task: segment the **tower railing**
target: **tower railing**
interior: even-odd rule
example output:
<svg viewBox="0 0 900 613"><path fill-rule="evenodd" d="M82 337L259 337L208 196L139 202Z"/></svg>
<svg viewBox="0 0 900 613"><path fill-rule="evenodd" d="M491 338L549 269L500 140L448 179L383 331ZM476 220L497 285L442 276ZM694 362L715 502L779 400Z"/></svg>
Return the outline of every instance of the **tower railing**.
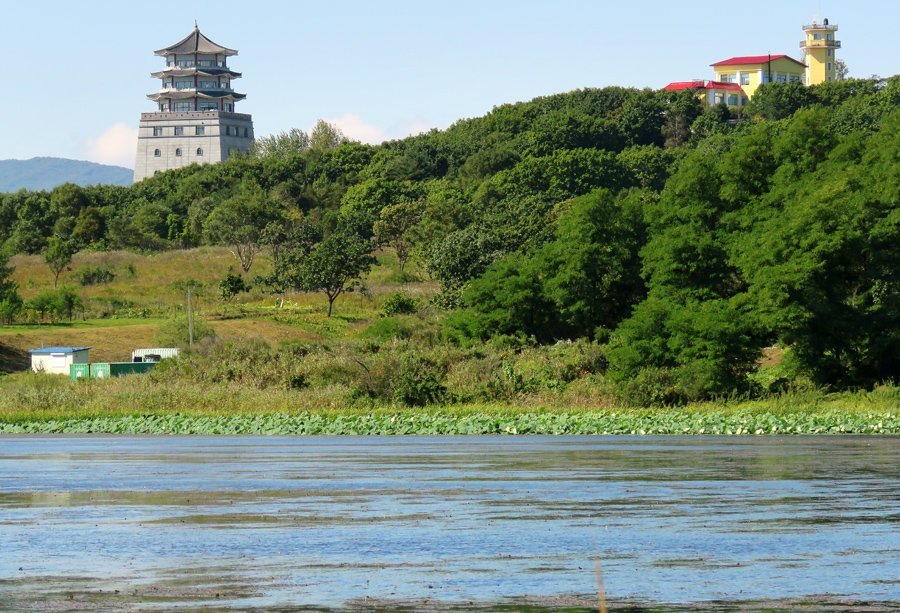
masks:
<svg viewBox="0 0 900 613"><path fill-rule="evenodd" d="M799 46L802 48L832 48L836 49L841 48L841 41L837 40L805 40L800 42Z"/></svg>

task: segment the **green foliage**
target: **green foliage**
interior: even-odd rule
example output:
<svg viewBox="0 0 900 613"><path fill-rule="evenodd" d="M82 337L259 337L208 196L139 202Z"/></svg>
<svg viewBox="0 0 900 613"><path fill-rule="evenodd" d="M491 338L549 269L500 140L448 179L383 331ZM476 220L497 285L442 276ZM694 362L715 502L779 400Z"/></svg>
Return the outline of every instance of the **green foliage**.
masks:
<svg viewBox="0 0 900 613"><path fill-rule="evenodd" d="M387 296L383 301L381 305L381 317L389 317L400 314L413 314L420 308L421 304L420 300L404 292L396 292Z"/></svg>
<svg viewBox="0 0 900 613"><path fill-rule="evenodd" d="M374 262L370 252L371 243L351 230L341 229L327 237L313 248L296 270L297 287L306 291L324 292L328 300L327 316L331 316L334 303L338 296L354 287L369 270Z"/></svg>
<svg viewBox="0 0 900 613"><path fill-rule="evenodd" d="M84 303L72 287L63 286L52 290L44 290L28 301L27 307L38 314L42 322L49 315L54 321L63 319L72 320L76 311L83 309Z"/></svg>
<svg viewBox="0 0 900 613"><path fill-rule="evenodd" d="M798 110L813 103L815 99L812 91L801 83L794 82L790 83L773 83L763 84L757 89L745 110L748 115L770 120L777 120L789 117Z"/></svg>
<svg viewBox="0 0 900 613"><path fill-rule="evenodd" d="M442 374L435 364L427 360L413 357L406 357L401 363L394 382L392 392L392 400L398 404L408 406L423 406L440 403L446 399L447 391L441 382Z"/></svg>
<svg viewBox="0 0 900 613"><path fill-rule="evenodd" d="M57 287L60 273L71 265L72 258L77 250L76 246L70 241L53 236L49 239L46 247L43 253L44 259L54 276L54 287Z"/></svg>
<svg viewBox="0 0 900 613"><path fill-rule="evenodd" d="M242 276L230 272L218 283L219 294L222 299L226 301L231 301L237 294L250 291L251 287Z"/></svg>
<svg viewBox="0 0 900 613"><path fill-rule="evenodd" d="M190 340L189 319L186 313L174 316L158 326L154 338L156 345L162 347L176 347L185 348L190 346ZM208 339L214 339L217 335L208 322L195 312L192 318L193 330L193 340L195 344Z"/></svg>
<svg viewBox="0 0 900 613"><path fill-rule="evenodd" d="M10 279L14 269L8 265L8 258L0 251L0 322L8 324L12 322L19 314L23 308L24 303L17 290L17 284Z"/></svg>
<svg viewBox="0 0 900 613"><path fill-rule="evenodd" d="M98 285L111 282L115 279L116 274L111 268L103 266L95 266L90 264L86 264L77 270L77 278L80 285L85 286Z"/></svg>

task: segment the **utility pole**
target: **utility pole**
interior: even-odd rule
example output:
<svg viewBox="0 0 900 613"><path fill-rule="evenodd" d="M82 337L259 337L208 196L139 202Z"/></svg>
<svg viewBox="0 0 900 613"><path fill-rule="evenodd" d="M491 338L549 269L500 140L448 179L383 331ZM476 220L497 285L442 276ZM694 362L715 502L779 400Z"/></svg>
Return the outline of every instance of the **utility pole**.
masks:
<svg viewBox="0 0 900 613"><path fill-rule="evenodd" d="M189 342L189 346L193 346L193 325L192 302L192 284L188 284L188 291L187 295L188 305L188 322Z"/></svg>

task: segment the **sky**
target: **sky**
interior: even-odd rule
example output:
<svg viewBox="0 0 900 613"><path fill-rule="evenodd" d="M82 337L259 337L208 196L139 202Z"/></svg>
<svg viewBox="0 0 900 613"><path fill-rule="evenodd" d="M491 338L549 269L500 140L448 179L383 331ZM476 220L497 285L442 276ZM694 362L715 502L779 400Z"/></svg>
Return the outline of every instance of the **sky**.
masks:
<svg viewBox="0 0 900 613"><path fill-rule="evenodd" d="M451 125L459 119L484 115L498 105L581 88L614 85L659 88L671 81L712 77L712 62L738 55L785 53L801 60L802 25L826 17L839 26L840 52L853 77L889 76L899 72L894 36L881 25L900 23L900 2L893 0L759 0L752 2L645 0L330 0L180 1L159 3L85 0L19 2L0 0L0 48L7 74L0 85L0 159L56 156L133 167L139 114L156 110L145 95L158 89L159 82L148 75L165 64L153 51L177 42L191 32L196 18L201 31L216 43L240 50L228 65L244 75L235 86L248 97L235 110L252 114L257 137L295 128L309 130L319 118L338 125L349 138L374 143Z"/></svg>

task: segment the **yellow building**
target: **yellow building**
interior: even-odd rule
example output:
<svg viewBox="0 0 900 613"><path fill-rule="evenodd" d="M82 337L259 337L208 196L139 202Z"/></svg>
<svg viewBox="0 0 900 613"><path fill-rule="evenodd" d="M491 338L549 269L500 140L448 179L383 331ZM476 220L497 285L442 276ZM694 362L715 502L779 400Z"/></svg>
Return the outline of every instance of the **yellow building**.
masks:
<svg viewBox="0 0 900 613"><path fill-rule="evenodd" d="M827 18L822 24L814 23L803 26L805 38L799 45L804 50L806 66L805 81L806 85L814 85L824 82L836 81L836 72L835 68L836 52L841 46L841 42L835 39L835 33L838 29L838 25L830 25Z"/></svg>
<svg viewBox="0 0 900 613"><path fill-rule="evenodd" d="M807 66L801 62L784 54L769 54L753 56L737 56L711 64L715 72L717 82L738 84L749 99L760 85L771 82L782 83L795 82L804 83Z"/></svg>

